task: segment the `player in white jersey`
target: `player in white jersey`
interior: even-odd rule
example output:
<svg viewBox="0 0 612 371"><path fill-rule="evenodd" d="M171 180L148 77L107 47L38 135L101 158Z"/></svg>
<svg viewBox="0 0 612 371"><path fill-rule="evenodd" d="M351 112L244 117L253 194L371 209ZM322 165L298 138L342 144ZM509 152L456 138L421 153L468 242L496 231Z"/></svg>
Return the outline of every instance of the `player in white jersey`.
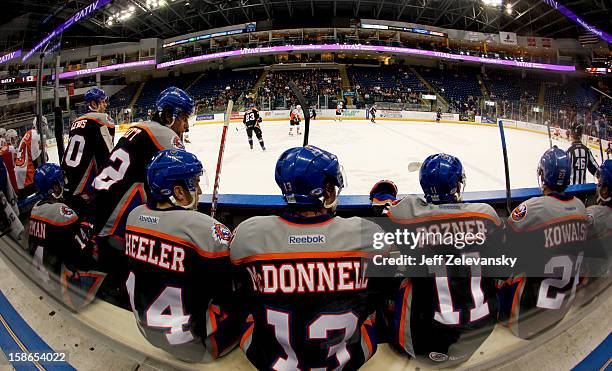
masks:
<svg viewBox="0 0 612 371"><path fill-rule="evenodd" d="M538 177L543 195L526 200L513 210L508 220L507 246L519 259L512 275L499 286L500 308L500 319L516 336L528 339L555 325L561 321L573 303L579 279L586 246L588 221L585 206L578 198L564 193L570 183L571 169L570 157L562 150L554 146L543 154L538 167Z"/></svg>
<svg viewBox="0 0 612 371"><path fill-rule="evenodd" d="M300 104L299 106L298 104L290 113L290 124L289 135L293 136L293 127L295 126L297 131L297 135L301 135L302 134L300 130L301 116L302 113Z"/></svg>
<svg viewBox="0 0 612 371"><path fill-rule="evenodd" d="M335 117L334 121L342 122L342 116L344 107L344 103L341 101L337 103L336 110L336 119Z"/></svg>
<svg viewBox="0 0 612 371"><path fill-rule="evenodd" d="M250 315L240 345L249 360L257 369L294 370L334 369L356 370L374 354L377 344L373 326L376 310L382 303L382 279L364 276L367 266L366 257L375 253L372 237L382 229L375 224L359 217L343 218L333 216L339 193L346 183L337 156L313 146L290 148L279 157L274 175L287 203L287 211L280 216L257 216L242 222L236 229L230 247L230 257L236 269L236 283L242 288L240 297Z"/></svg>
<svg viewBox="0 0 612 371"><path fill-rule="evenodd" d="M41 140L41 136L38 132L37 123L37 118L34 118L32 128L25 133L19 145L16 158L14 163L15 167L15 175L19 191L18 193L20 198L26 197L34 191L34 185L33 183L34 173L39 164L44 163L46 160L41 158L43 144ZM46 130L47 124L47 120L43 115L43 130Z"/></svg>

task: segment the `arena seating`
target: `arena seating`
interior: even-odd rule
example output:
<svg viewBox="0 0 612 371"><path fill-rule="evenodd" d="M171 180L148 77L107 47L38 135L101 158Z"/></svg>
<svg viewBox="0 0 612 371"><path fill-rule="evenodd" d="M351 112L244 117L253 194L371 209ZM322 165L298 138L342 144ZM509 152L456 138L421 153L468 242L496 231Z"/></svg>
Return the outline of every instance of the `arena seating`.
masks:
<svg viewBox="0 0 612 371"><path fill-rule="evenodd" d="M108 107L106 107L110 110L114 110L123 108L127 107L130 103L139 86L138 82L127 85L122 89L110 97Z"/></svg>
<svg viewBox="0 0 612 371"><path fill-rule="evenodd" d="M429 91L418 78L406 67L393 65L376 68L353 66L347 69L347 72L352 85L363 99L368 103L375 102L394 102L403 103L416 99L415 93L426 93Z"/></svg>
<svg viewBox="0 0 612 371"><path fill-rule="evenodd" d="M293 81L303 89L303 93L305 97L311 105L316 105L318 96L326 95L334 99L341 90L342 80L338 70L326 70L312 69L310 70L288 71L270 71L260 87L258 93L259 97L270 98L275 107L283 106L285 98L288 100L294 99L287 85L288 81ZM288 105L293 104L288 101Z"/></svg>
<svg viewBox="0 0 612 371"><path fill-rule="evenodd" d="M189 88L189 92L198 102L198 112L204 110L208 110L225 106L228 99L233 99L237 107L244 106L246 96L251 92L255 83L261 72L258 70L248 70L244 71L225 71L209 72L200 78Z"/></svg>
<svg viewBox="0 0 612 371"><path fill-rule="evenodd" d="M537 103L540 86L543 81L543 77L533 74L528 74L523 77L521 73L510 71L488 70L486 74L483 78L493 100L524 101L530 103Z"/></svg>
<svg viewBox="0 0 612 371"><path fill-rule="evenodd" d="M594 91L588 88L588 87L584 81L573 80L569 80L564 84L548 85L546 90L545 101L547 105L555 106L559 107L568 106L574 109L587 109L591 107L596 103L598 98Z"/></svg>
<svg viewBox="0 0 612 371"><path fill-rule="evenodd" d="M462 103L473 99L482 97L482 92L476 77L477 73L476 70L466 69L459 73L453 71L430 68L423 68L418 71L449 103L452 106L459 110Z"/></svg>

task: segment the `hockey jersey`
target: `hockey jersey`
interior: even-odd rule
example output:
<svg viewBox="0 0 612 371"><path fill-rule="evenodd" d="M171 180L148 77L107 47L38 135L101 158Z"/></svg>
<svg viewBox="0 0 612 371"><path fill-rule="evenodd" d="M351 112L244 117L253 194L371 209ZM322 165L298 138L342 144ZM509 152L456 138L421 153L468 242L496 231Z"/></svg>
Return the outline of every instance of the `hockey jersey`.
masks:
<svg viewBox="0 0 612 371"><path fill-rule="evenodd" d="M258 109L253 109L245 112L243 119L243 123L248 127L253 127L258 125L258 124L261 120Z"/></svg>
<svg viewBox="0 0 612 371"><path fill-rule="evenodd" d="M147 121L130 127L119 141L111 153L105 166L94 180L96 215L95 229L99 237L112 236L122 241L128 213L136 207L146 202L146 195L144 184L146 177L146 167L156 153L161 150L173 148L183 148L183 144L174 131L155 122ZM115 248L122 249L122 245L118 244Z"/></svg>
<svg viewBox="0 0 612 371"><path fill-rule="evenodd" d="M586 175L587 171L594 175L599 167L590 150L587 146L580 142L573 142L566 152L567 152L572 168L572 172L570 180L570 184L583 184L587 182Z"/></svg>
<svg viewBox="0 0 612 371"><path fill-rule="evenodd" d="M132 310L141 332L149 342L183 360L191 362L207 362L215 359L231 350L237 343L242 322L228 309L233 307L233 292L228 244L231 236L230 230L209 216L198 212L179 208L161 210L142 205L134 209L128 217L125 238L125 254L130 272L126 284Z"/></svg>
<svg viewBox="0 0 612 371"><path fill-rule="evenodd" d="M514 209L508 219L509 231L507 238L508 248L523 261L517 268L513 275L499 286L500 310L500 318L516 336L529 339L561 321L573 302L579 280L587 235L587 217L584 203L575 197L554 193L547 196L535 197L524 202Z"/></svg>
<svg viewBox="0 0 612 371"><path fill-rule="evenodd" d="M15 175L15 168L13 158L13 153L9 145L7 144L0 147L0 155L2 159L7 170L8 177L10 181L11 185L15 191L18 189L17 185L17 181Z"/></svg>
<svg viewBox="0 0 612 371"><path fill-rule="evenodd" d="M62 301L74 310L78 310L92 301L106 274L88 269L95 265L93 247L89 242L90 238L89 228L85 223L81 223L78 215L63 202L50 202L43 200L37 203L32 209L28 227L29 238L28 242L30 253L33 257L33 266L35 270L35 274L42 284L46 284L51 291L61 293ZM59 291L54 282L60 282ZM51 279L52 275L56 279Z"/></svg>
<svg viewBox="0 0 612 371"><path fill-rule="evenodd" d="M297 123L299 123L301 120L300 114L300 110L296 109L293 109L290 114L290 121Z"/></svg>
<svg viewBox="0 0 612 371"><path fill-rule="evenodd" d="M101 166L105 165L113 148L115 126L114 122L110 116L104 113L90 112L76 119L72 124L69 133L69 141L61 165L67 177L67 184L66 188L68 195L73 196L91 192L91 186L93 179L97 176Z"/></svg>
<svg viewBox="0 0 612 371"><path fill-rule="evenodd" d="M496 323L497 304L495 272L486 265L446 265L447 259L464 257L479 258L496 257L502 238L503 226L502 221L490 205L475 203L430 204L415 196L408 196L388 209L389 225L385 224L385 229L398 230L421 234L419 245L414 249L400 249L403 254L414 256L417 266L410 267L407 275L386 308L386 321L391 334L391 342L405 352L428 363L442 364L446 367L466 361L492 332ZM437 256L444 257L440 264L419 265L424 257L433 258Z"/></svg>
<svg viewBox="0 0 612 371"><path fill-rule="evenodd" d="M20 190L32 184L36 167L34 162L38 159L42 152L40 136L36 129L30 129L22 138L17 151L17 156L15 160L15 175L18 189Z"/></svg>
<svg viewBox="0 0 612 371"><path fill-rule="evenodd" d="M377 279L365 277L367 265L364 259L375 252L372 243L372 235L381 230L377 225L364 219L355 217L347 219L328 216L305 218L286 215L254 217L243 222L236 229L230 247L231 257L249 316L240 345L251 363L259 369L305 370L310 369L357 369L374 354L378 345L373 330L376 309L382 302Z"/></svg>

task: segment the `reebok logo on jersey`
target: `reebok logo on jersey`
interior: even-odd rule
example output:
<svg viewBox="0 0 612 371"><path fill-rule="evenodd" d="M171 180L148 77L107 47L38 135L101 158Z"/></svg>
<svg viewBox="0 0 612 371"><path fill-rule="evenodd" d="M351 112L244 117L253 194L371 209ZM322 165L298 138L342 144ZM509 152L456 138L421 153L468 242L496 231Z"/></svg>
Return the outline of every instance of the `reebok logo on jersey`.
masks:
<svg viewBox="0 0 612 371"><path fill-rule="evenodd" d="M290 245L293 244L324 244L326 243L326 239L325 235L294 235L288 237L288 242Z"/></svg>
<svg viewBox="0 0 612 371"><path fill-rule="evenodd" d="M143 222L145 223L154 224L158 224L159 220L159 217L144 215L140 215L138 219Z"/></svg>

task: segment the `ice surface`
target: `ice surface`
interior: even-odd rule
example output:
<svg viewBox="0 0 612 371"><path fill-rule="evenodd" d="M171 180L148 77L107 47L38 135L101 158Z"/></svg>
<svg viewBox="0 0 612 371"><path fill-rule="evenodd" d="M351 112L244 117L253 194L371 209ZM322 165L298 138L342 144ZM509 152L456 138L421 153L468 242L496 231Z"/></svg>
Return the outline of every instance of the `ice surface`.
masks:
<svg viewBox="0 0 612 371"><path fill-rule="evenodd" d="M341 194L368 194L373 184L382 179L390 179L398 185L400 193L421 193L417 172L409 173L407 164L417 161L421 162L430 154L443 152L459 157L465 168L467 179L466 191L505 190L504 168L498 127L455 124L391 121L382 121L374 125L364 120L336 122L329 120L316 120L311 123L309 143L336 154L344 167L348 180L348 185ZM275 163L280 154L288 148L302 145L303 136L288 136L288 121L265 121L261 124L267 150L262 152L254 135L254 149L250 151L244 126L238 123L230 123L220 183L220 194L281 194L274 180ZM512 129L505 129L506 136L512 188L537 187L536 169L539 158L549 145L548 137L543 134ZM203 163L208 173L209 187L204 193L211 193L222 128L222 124L193 125L188 135L191 143L186 143L186 149L196 154ZM50 148L50 161L57 161L56 148ZM563 141L554 141L560 148L566 149L570 143ZM600 163L597 150L592 152ZM588 181L595 181L589 174Z"/></svg>

